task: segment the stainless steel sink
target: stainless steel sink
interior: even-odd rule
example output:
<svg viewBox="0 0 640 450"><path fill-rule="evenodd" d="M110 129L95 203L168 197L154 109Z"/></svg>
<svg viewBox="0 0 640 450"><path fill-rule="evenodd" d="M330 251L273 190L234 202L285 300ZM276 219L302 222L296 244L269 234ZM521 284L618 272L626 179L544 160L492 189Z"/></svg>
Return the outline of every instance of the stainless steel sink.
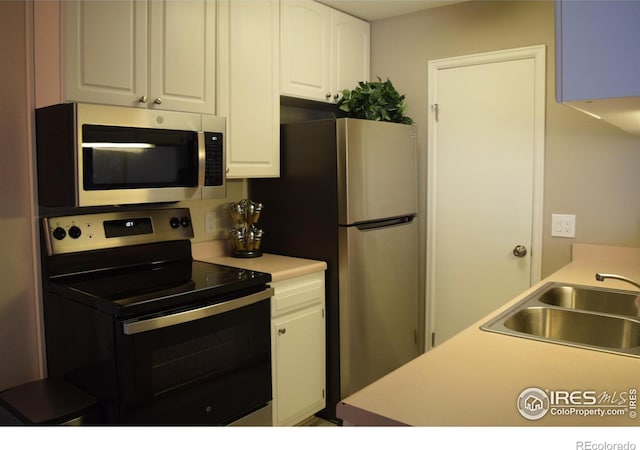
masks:
<svg viewBox="0 0 640 450"><path fill-rule="evenodd" d="M556 283L548 283L505 311L481 326L482 330L524 338L630 356L640 357L640 320L638 316L638 293Z"/></svg>
<svg viewBox="0 0 640 450"><path fill-rule="evenodd" d="M539 297L540 302L550 305L573 309L637 317L640 316L640 294L631 293L607 290L585 287L581 287L565 285L558 285L550 288Z"/></svg>
<svg viewBox="0 0 640 450"><path fill-rule="evenodd" d="M640 322L618 317L545 307L529 307L518 311L504 320L504 326L509 329L518 332L534 335L552 340L599 346L614 349L627 349L640 346Z"/></svg>

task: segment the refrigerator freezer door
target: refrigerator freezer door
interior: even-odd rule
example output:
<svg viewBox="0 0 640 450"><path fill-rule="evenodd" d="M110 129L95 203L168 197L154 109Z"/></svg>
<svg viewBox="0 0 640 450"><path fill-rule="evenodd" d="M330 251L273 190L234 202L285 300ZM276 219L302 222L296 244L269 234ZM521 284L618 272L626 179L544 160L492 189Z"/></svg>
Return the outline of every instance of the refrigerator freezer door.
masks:
<svg viewBox="0 0 640 450"><path fill-rule="evenodd" d="M417 158L414 127L410 125L357 119L337 119L338 163L338 203L339 224L344 225L364 222L384 218L397 217L415 213L417 209Z"/></svg>
<svg viewBox="0 0 640 450"><path fill-rule="evenodd" d="M340 336L341 398L346 397L409 361L418 355L417 335L418 317L418 265L417 224L415 220L404 224L363 230L356 227L339 227L340 251Z"/></svg>

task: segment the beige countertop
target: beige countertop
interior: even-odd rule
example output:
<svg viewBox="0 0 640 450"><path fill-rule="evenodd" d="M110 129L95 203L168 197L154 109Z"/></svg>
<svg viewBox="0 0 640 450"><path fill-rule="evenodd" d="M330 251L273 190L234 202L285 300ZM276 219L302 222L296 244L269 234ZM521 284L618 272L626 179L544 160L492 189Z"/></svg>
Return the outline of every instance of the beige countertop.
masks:
<svg viewBox="0 0 640 450"><path fill-rule="evenodd" d="M256 258L236 258L227 255L226 242L220 240L192 243L192 253L194 259L202 261L235 267L269 273L272 275L272 281L276 282L326 270L327 267L326 262L271 254L265 254Z"/></svg>
<svg viewBox="0 0 640 450"><path fill-rule="evenodd" d="M556 281L626 290L634 290L629 284L615 280L595 281L594 272L618 273L640 281L640 249L574 244L572 262L500 308L445 342L342 401L338 406L338 416L347 424L357 425L478 426L639 426L640 420L633 417L636 411L629 398L633 390L640 390L640 358L624 356L513 337L479 330L479 326L547 282ZM521 394L533 386L553 396L560 392L595 391L598 410L581 408L569 409L573 405L550 402L548 412L537 420L526 419L518 412L517 403ZM577 410L596 414L619 402L627 407L623 416L578 415Z"/></svg>

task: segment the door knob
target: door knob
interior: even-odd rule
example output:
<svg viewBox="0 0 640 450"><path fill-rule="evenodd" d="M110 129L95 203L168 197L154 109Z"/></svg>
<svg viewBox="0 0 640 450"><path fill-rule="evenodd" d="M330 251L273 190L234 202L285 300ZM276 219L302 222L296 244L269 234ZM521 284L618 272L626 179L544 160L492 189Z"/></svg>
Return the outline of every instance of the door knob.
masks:
<svg viewBox="0 0 640 450"><path fill-rule="evenodd" d="M521 245L517 245L513 250L513 254L517 257L523 257L527 254L527 250L525 246Z"/></svg>

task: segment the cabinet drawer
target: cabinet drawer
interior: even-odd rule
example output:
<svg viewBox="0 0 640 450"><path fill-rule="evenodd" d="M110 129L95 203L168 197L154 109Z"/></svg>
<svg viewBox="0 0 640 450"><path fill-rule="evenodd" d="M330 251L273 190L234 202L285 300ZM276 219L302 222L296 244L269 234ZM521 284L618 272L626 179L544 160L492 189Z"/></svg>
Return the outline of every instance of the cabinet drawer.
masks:
<svg viewBox="0 0 640 450"><path fill-rule="evenodd" d="M317 303L324 303L324 271L290 279L271 283L275 291L274 295L271 302L272 308L272 317Z"/></svg>

